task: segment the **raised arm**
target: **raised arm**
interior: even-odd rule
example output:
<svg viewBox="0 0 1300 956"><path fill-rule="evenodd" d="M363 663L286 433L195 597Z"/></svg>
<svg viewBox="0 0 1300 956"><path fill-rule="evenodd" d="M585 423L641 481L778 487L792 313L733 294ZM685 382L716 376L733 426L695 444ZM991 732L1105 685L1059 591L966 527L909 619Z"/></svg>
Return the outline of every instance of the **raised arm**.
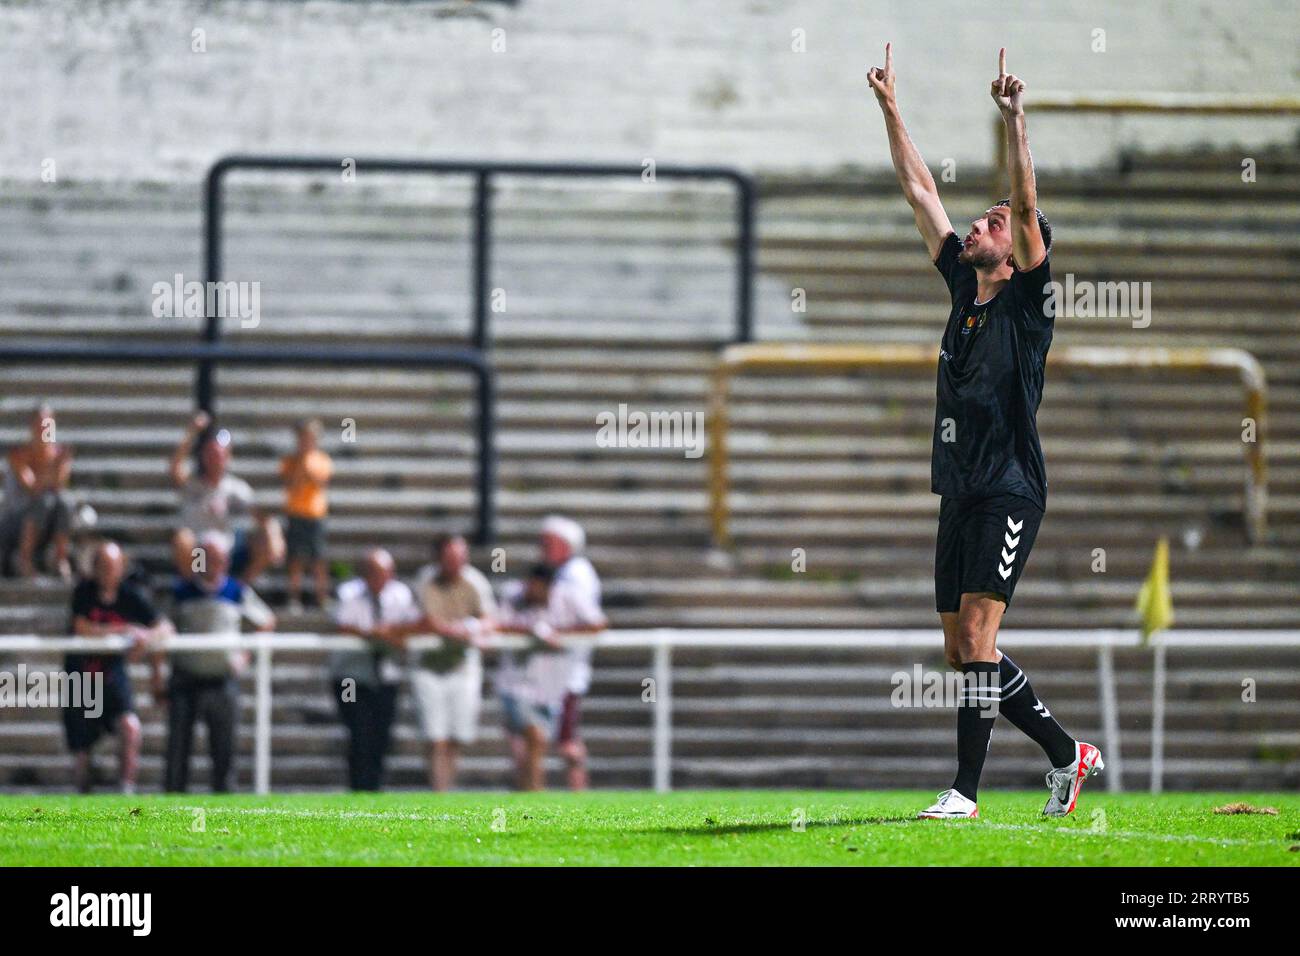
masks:
<svg viewBox="0 0 1300 956"><path fill-rule="evenodd" d="M933 177L906 131L895 97L895 75L893 70L891 44L886 44L884 68L871 68L868 74L868 80L879 102L885 121L892 161L903 193L913 211L917 227L925 243L931 260L935 259L946 236L954 231L940 200Z"/></svg>
<svg viewBox="0 0 1300 956"><path fill-rule="evenodd" d="M190 474L190 466L189 459L195 439L210 424L210 417L204 412L199 412L193 418L175 449L169 463L169 474L174 486L181 487L188 481Z"/></svg>
<svg viewBox="0 0 1300 956"><path fill-rule="evenodd" d="M999 74L992 84L990 92L1001 113L1006 126L1010 185L1010 212L1014 260L1017 267L1025 271L1040 265L1047 252L1037 218L1036 179L1028 143L1023 104L1024 83L1017 76L1006 73L1006 51L1003 47L999 52Z"/></svg>

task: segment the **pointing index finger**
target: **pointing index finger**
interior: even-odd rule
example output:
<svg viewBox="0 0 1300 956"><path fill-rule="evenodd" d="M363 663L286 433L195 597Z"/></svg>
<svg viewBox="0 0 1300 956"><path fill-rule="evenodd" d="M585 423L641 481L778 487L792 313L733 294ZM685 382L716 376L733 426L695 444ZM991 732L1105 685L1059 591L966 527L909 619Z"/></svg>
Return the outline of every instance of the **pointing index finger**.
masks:
<svg viewBox="0 0 1300 956"><path fill-rule="evenodd" d="M999 75L1006 75L1006 52L1005 48L1000 48L999 55Z"/></svg>
<svg viewBox="0 0 1300 956"><path fill-rule="evenodd" d="M892 54L891 43L887 42L885 50L885 71L888 72L892 69Z"/></svg>

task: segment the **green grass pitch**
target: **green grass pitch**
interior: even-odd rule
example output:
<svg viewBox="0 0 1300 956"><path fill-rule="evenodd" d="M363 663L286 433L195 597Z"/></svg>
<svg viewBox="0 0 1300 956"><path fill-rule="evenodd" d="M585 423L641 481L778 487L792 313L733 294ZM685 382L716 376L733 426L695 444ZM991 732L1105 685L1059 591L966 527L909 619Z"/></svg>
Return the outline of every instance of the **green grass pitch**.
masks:
<svg viewBox="0 0 1300 956"><path fill-rule="evenodd" d="M189 796L0 796L0 866L93 865L655 865L1018 865L1099 866L1300 865L1300 795L1187 793L1162 795L1085 793L1076 814L1061 821L1042 818L1043 792L988 792L980 795L980 820L947 822L911 819L934 795L926 791L811 792L803 791L690 791L663 795L644 792L593 792L582 794L428 793ZM1219 815L1213 808L1237 801L1278 810L1277 815Z"/></svg>

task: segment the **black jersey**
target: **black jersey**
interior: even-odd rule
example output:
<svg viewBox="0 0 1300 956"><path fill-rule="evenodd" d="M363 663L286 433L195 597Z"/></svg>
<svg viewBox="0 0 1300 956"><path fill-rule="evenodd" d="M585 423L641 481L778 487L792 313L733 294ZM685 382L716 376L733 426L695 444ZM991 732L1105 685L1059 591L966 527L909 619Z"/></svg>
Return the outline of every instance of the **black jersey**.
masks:
<svg viewBox="0 0 1300 956"><path fill-rule="evenodd" d="M945 497L966 498L1008 494L1019 495L1046 509L1046 471L1035 419L1043 388L1045 359L1052 339L1054 310L1049 305L1050 264L1047 256L1039 266L1026 272L1014 271L1010 281L988 302L977 304L977 277L973 267L957 260L963 246L955 234L948 234L934 263L946 280L952 299L952 308L942 340L937 379L937 400L932 452L932 491Z"/></svg>
<svg viewBox="0 0 1300 956"><path fill-rule="evenodd" d="M144 592L125 581L120 582L114 601L107 603L102 599L97 581L86 579L78 583L73 592L71 604L72 618L83 617L93 623L125 626L133 624L152 628L158 621L159 615ZM106 670L123 662L121 654L92 654L69 654L65 661L65 670L90 672Z"/></svg>

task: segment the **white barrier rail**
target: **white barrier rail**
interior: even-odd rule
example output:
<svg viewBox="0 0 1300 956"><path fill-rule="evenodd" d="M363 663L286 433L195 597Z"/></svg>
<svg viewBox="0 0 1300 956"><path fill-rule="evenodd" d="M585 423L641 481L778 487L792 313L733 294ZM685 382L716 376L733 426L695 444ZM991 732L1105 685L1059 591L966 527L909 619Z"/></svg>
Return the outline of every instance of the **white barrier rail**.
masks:
<svg viewBox="0 0 1300 956"><path fill-rule="evenodd" d="M728 649L855 649L936 651L944 646L940 630L694 629L664 628L610 631L587 638L570 638L567 642L592 642L598 648L652 651L656 692L653 734L653 780L656 791L666 792L672 789L672 653L675 648ZM177 635L152 643L149 649L166 653L184 650L246 650L254 653L255 727L254 789L259 795L271 792L271 692L272 662L274 651L324 652L370 649L370 643L352 636L277 632L234 635ZM1035 649L1050 648L1092 649L1097 655L1099 705L1108 766L1107 785L1110 792L1120 791L1123 768L1113 650L1144 648L1139 632L1131 630L1009 630L999 633L999 644L1011 648ZM1164 726L1168 652L1175 648L1218 651L1275 647L1300 648L1300 630L1190 631L1167 631L1153 636L1147 648L1153 653L1151 792L1160 793L1163 784ZM134 646L128 638L48 637L37 635L4 635L0 637L0 654L128 651ZM496 637L489 640L487 651L530 646L524 638ZM438 637L412 639L407 646L411 653L440 646Z"/></svg>

